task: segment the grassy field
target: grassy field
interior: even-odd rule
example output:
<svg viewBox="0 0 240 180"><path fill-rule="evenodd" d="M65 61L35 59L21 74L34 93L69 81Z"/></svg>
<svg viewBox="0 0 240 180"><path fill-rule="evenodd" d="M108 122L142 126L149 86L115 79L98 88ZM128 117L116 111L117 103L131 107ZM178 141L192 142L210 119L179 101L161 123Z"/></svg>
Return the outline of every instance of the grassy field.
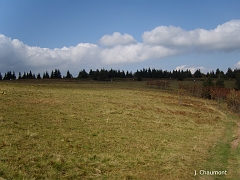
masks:
<svg viewBox="0 0 240 180"><path fill-rule="evenodd" d="M231 143L236 137L238 116L227 112L224 105L219 109L217 102L190 97L180 97L172 91L168 92L146 87L144 82L81 82L75 81L71 82L53 81L13 81L5 82L1 81L0 86L0 92L4 91L7 94L0 94L0 177L7 179L219 179L238 179L240 175L240 151L239 147L235 150L231 148ZM206 176L198 174L194 176L195 171L199 172L200 170L217 171L228 171L227 175Z"/></svg>

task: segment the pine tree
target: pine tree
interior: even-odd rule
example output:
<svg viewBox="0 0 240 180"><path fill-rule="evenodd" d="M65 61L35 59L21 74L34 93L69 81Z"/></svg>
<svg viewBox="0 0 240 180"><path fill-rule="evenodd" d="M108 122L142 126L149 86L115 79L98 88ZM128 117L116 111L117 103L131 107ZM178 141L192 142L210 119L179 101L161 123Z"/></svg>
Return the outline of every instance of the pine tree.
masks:
<svg viewBox="0 0 240 180"><path fill-rule="evenodd" d="M61 73L59 69L57 69L57 78L59 79L63 78L62 77Z"/></svg>
<svg viewBox="0 0 240 180"><path fill-rule="evenodd" d="M202 74L199 68L198 70L196 70L194 74L194 78L201 78L202 76Z"/></svg>
<svg viewBox="0 0 240 180"><path fill-rule="evenodd" d="M41 79L41 76L39 72L37 75L37 79Z"/></svg>
<svg viewBox="0 0 240 180"><path fill-rule="evenodd" d="M98 75L98 78L96 79L103 80L107 79L108 76L106 70L105 69L101 69L101 70Z"/></svg>
<svg viewBox="0 0 240 180"><path fill-rule="evenodd" d="M202 88L203 86L202 91L202 97L206 98L211 99L211 89L214 85L213 81L212 80L211 76L208 77L203 81Z"/></svg>
<svg viewBox="0 0 240 180"><path fill-rule="evenodd" d="M53 70L52 70L50 78L53 79L54 78L54 74Z"/></svg>
<svg viewBox="0 0 240 180"><path fill-rule="evenodd" d="M234 85L235 90L240 90L240 73L237 73L236 76L235 87Z"/></svg>
<svg viewBox="0 0 240 180"><path fill-rule="evenodd" d="M66 74L66 77L64 77L69 79L74 77L72 75L69 71L69 69Z"/></svg>
<svg viewBox="0 0 240 180"><path fill-rule="evenodd" d="M227 78L235 78L235 75L231 68L228 68L228 71L226 73Z"/></svg>
<svg viewBox="0 0 240 180"><path fill-rule="evenodd" d="M16 76L14 70L11 77L12 80L16 80Z"/></svg>
<svg viewBox="0 0 240 180"><path fill-rule="evenodd" d="M31 71L31 69L28 75L28 77L29 79L33 79L33 75Z"/></svg>
<svg viewBox="0 0 240 180"><path fill-rule="evenodd" d="M218 87L225 87L224 80L222 77L219 77L216 82L215 85Z"/></svg>
<svg viewBox="0 0 240 180"><path fill-rule="evenodd" d="M79 79L82 78L87 78L88 77L88 73L84 70L86 69L84 69L80 71L77 78ZM91 69L89 74L92 73Z"/></svg>
<svg viewBox="0 0 240 180"><path fill-rule="evenodd" d="M50 77L48 71L46 71L45 76L46 79L49 79Z"/></svg>
<svg viewBox="0 0 240 180"><path fill-rule="evenodd" d="M93 75L93 80L98 80L99 72L98 68L96 71L92 71Z"/></svg>
<svg viewBox="0 0 240 180"><path fill-rule="evenodd" d="M0 80L2 80L2 76L0 71Z"/></svg>
<svg viewBox="0 0 240 180"><path fill-rule="evenodd" d="M26 79L27 77L26 73L25 71L22 77L22 79Z"/></svg>
<svg viewBox="0 0 240 180"><path fill-rule="evenodd" d="M22 79L22 76L20 71L19 74L18 79Z"/></svg>

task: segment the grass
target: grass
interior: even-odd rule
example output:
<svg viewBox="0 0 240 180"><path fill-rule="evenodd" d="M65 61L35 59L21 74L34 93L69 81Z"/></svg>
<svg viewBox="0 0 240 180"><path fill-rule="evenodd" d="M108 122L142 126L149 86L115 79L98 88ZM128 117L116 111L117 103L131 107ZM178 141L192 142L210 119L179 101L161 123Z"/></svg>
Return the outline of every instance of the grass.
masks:
<svg viewBox="0 0 240 180"><path fill-rule="evenodd" d="M37 81L33 82L25 81L0 82L0 91L5 91L6 95L0 94L0 177L7 179L140 179L195 179L194 171L198 169L211 168L211 170L239 168L239 147L236 152L231 151L230 145L236 119L230 117L218 109L217 102L189 97L183 98L183 103L179 106L179 97L172 92L166 92L148 88L141 82L87 82ZM237 178L237 172L231 171L228 177Z"/></svg>

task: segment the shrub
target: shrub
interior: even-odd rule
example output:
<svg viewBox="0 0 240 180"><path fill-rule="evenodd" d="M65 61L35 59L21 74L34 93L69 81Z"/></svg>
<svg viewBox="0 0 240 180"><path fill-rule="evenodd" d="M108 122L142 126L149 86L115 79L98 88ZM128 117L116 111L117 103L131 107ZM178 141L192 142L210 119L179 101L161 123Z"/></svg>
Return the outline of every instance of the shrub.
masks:
<svg viewBox="0 0 240 180"><path fill-rule="evenodd" d="M159 80L160 81L156 81L156 85L158 88L159 89L164 89L168 87L170 87L170 82L169 81Z"/></svg>
<svg viewBox="0 0 240 180"><path fill-rule="evenodd" d="M204 80L202 86L202 92L201 96L204 98L211 99L211 89L214 85L213 81L212 80L211 76L210 76Z"/></svg>
<svg viewBox="0 0 240 180"><path fill-rule="evenodd" d="M230 90L228 88L220 87L212 87L211 90L211 98L214 100L219 100L217 101L221 100L225 100L227 98L227 94L228 95Z"/></svg>
<svg viewBox="0 0 240 180"><path fill-rule="evenodd" d="M235 90L231 90L227 97L227 105L228 107L231 111L239 113L240 111L240 92L238 92Z"/></svg>

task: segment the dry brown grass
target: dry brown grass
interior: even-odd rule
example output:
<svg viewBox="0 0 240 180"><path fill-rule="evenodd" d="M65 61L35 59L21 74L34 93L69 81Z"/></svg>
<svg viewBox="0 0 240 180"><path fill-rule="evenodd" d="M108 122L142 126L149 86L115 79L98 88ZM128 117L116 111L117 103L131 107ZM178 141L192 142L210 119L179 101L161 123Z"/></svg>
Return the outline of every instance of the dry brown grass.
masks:
<svg viewBox="0 0 240 180"><path fill-rule="evenodd" d="M211 154L209 152L224 134L228 117L223 113L219 113L216 102L192 98L187 98L180 106L177 95L153 89L141 88L145 85L140 82L108 82L104 83L84 82L71 82L67 83L55 82L51 83L42 81L38 83L0 83L0 89L5 91L7 95L0 95L0 177L8 179L29 179L33 178L40 179L161 179L193 179L194 170L204 168Z"/></svg>

